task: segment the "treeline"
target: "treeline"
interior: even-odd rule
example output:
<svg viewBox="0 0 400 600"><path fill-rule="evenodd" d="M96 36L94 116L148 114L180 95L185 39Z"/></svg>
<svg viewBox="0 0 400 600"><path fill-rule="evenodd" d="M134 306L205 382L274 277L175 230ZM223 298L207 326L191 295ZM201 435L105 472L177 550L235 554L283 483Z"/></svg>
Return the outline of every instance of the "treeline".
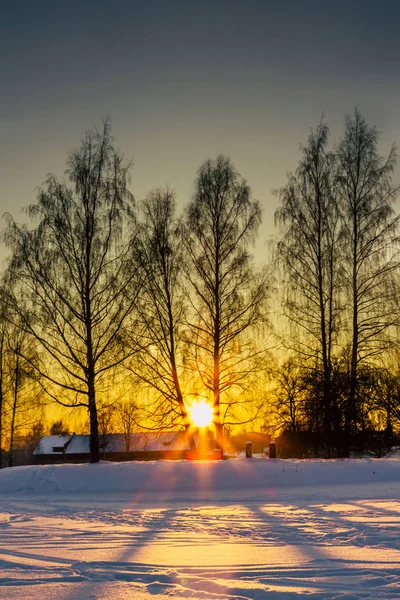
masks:
<svg viewBox="0 0 400 600"><path fill-rule="evenodd" d="M397 349L398 317L398 217L393 208L397 190L391 180L396 157L393 149L385 160L378 152L378 134L357 111L346 122L342 140L334 150L328 149L328 127L322 123L311 133L296 171L278 193L281 205L275 214L280 236L269 264L258 268L251 253L261 221L260 204L252 198L250 188L226 156L209 159L199 168L192 198L181 215L177 213L175 193L167 188L154 190L138 203L130 191L130 165L116 148L108 121L85 134L78 149L69 155L65 180L50 175L38 194L37 202L27 208L30 224L20 225L8 214L4 239L11 253L2 285L0 347L0 448L6 449L10 465L16 430L33 427L48 401L89 411L91 462L99 461L99 432L105 431L112 416L119 415L120 432L141 429L190 429L189 408L197 398L207 399L213 407L216 442L222 449L225 435L237 427L263 427L273 433L286 432L287 446L296 443L325 455L347 455L352 447L364 450L374 445L379 431L389 448L399 430L400 406Z"/></svg>
<svg viewBox="0 0 400 600"><path fill-rule="evenodd" d="M278 374L280 385L276 407L285 417L285 426L292 434L306 430L315 447L323 447L329 456L333 453L346 456L352 446L362 451L371 443L371 430L385 431L386 444L390 447L394 429L398 432L399 422L398 336L399 316L398 294L399 276L399 216L393 208L399 187L392 183L392 175L395 164L395 152L393 147L385 159L378 153L378 131L369 125L356 110L353 116L346 119L343 137L335 150L328 147L328 127L322 123L310 135L295 173L279 192L280 206L275 215L282 234L277 247L278 260L283 277L284 310L290 324L286 339L291 355Z"/></svg>

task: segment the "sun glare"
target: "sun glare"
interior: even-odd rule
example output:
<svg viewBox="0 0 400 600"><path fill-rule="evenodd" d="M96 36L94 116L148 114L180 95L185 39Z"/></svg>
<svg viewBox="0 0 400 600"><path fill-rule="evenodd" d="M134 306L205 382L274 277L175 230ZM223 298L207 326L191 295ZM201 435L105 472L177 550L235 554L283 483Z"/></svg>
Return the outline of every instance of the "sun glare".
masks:
<svg viewBox="0 0 400 600"><path fill-rule="evenodd" d="M213 416L213 410L211 405L204 401L200 401L193 404L190 410L190 417L193 423L197 427L206 427L212 424Z"/></svg>

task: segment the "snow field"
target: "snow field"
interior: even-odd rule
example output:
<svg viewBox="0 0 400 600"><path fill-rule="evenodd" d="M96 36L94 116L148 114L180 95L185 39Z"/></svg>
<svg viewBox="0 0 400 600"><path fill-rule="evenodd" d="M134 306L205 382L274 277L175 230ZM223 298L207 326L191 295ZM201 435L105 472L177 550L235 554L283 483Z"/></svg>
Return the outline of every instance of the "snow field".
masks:
<svg viewBox="0 0 400 600"><path fill-rule="evenodd" d="M303 598L322 600L400 599L400 460L330 461L243 460L202 463L171 461L144 463L102 463L95 465L63 465L13 468L0 471L0 600L138 600L184 598L218 600L291 600Z"/></svg>

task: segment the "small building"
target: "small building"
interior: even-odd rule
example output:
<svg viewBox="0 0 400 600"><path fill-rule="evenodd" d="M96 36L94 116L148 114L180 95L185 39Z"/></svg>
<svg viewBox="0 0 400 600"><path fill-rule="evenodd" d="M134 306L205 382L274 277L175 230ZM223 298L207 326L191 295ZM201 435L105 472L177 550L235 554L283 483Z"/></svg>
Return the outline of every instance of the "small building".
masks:
<svg viewBox="0 0 400 600"><path fill-rule="evenodd" d="M133 433L128 435L122 434L99 435L100 455L101 459L112 461L171 459L191 458L192 452L186 431L172 432L147 432ZM88 462L90 451L90 435L56 435L43 436L33 453L33 461L37 464L62 463L75 463ZM194 434L194 442L197 449L198 446L198 436Z"/></svg>

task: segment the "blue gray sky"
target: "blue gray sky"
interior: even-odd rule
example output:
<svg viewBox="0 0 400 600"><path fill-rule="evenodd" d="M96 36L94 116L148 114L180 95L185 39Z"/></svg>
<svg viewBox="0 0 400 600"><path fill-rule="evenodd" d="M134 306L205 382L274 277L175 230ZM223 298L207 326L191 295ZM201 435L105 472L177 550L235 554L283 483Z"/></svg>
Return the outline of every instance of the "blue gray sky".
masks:
<svg viewBox="0 0 400 600"><path fill-rule="evenodd" d="M63 175L67 153L78 144L83 131L111 112L118 145L133 162L131 189L137 198L143 197L151 188L167 184L176 190L181 207L191 198L196 170L205 159L222 152L230 155L238 171L246 177L265 212L257 252L262 256L264 245L273 231L273 214L278 202L270 191L285 184L287 172L295 169L299 154L299 145L307 140L309 129L318 123L323 112L331 128L333 144L341 136L343 118L357 106L371 124L376 124L382 133L382 152L387 151L392 141L400 143L400 4L394 1L346 0L329 1L299 0L122 0L50 1L2 0L0 26L0 212L10 211L17 220L22 220L21 208L36 200L36 189L50 172Z"/></svg>

